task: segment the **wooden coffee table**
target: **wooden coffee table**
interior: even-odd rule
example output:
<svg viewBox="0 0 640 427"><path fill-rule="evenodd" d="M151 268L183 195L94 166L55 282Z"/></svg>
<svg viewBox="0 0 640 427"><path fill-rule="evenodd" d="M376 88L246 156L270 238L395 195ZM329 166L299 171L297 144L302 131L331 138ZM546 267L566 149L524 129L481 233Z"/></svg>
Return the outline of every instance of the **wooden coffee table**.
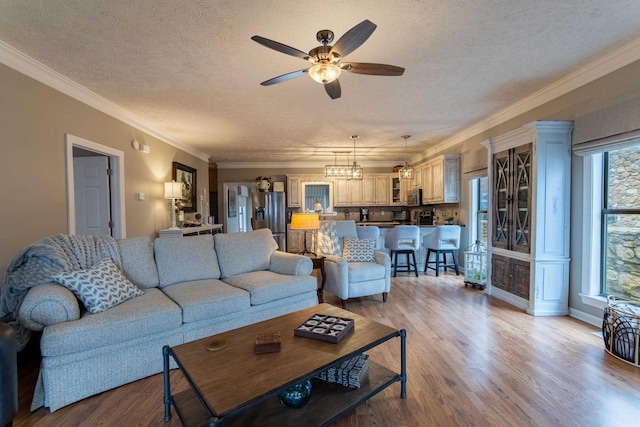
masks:
<svg viewBox="0 0 640 427"><path fill-rule="evenodd" d="M230 426L275 425L316 426L329 424L395 382L401 382L400 397L406 398L406 333L328 304L321 305L174 347L164 346L164 389L165 421L171 418L172 403L183 424L189 426ZM289 409L281 405L277 396L278 392L395 337L400 337L400 374L369 360L370 373L359 389L353 389L313 379L311 399L302 409ZM302 337L294 336L294 329L314 314L326 314L355 320L355 327L337 344ZM276 353L254 354L254 345L257 334L279 332L281 336L281 351ZM172 396L170 386L170 356L175 361L191 387L187 390ZM229 343L222 350L210 351L204 348L213 342Z"/></svg>

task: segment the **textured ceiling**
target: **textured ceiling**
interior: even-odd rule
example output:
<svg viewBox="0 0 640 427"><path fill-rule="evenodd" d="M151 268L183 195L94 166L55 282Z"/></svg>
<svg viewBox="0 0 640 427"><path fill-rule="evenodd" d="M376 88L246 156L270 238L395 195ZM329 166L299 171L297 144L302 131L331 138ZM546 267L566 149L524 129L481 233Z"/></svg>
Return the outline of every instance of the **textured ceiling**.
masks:
<svg viewBox="0 0 640 427"><path fill-rule="evenodd" d="M411 134L407 147L412 157L443 140L590 63L617 48L640 37L640 0L563 0L430 0L288 1L120 0L0 0L0 40L123 108L164 135L207 153L213 162L326 161L334 159L333 151L353 150L350 136L358 133L357 154L362 163L381 161L399 162L407 156L401 135ZM402 77L381 77L345 73L341 74L342 98L331 101L321 85L306 76L265 88L258 83L285 73L309 67L306 61L262 47L249 38L255 34L307 51L317 46L316 31L327 28L335 32L336 39L365 18L379 26L369 39L347 57L346 61L393 64L407 69Z"/></svg>

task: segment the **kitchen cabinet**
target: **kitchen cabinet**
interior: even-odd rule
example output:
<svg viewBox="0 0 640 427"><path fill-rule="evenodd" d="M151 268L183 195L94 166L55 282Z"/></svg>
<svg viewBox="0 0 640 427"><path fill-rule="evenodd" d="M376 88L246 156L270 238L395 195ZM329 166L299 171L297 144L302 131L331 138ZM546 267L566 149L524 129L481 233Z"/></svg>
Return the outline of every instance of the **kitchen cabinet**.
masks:
<svg viewBox="0 0 640 427"><path fill-rule="evenodd" d="M362 181L363 185L363 196L362 201L364 206L373 206L377 205L386 206L391 206L390 179L389 174L372 174L364 176Z"/></svg>
<svg viewBox="0 0 640 427"><path fill-rule="evenodd" d="M335 180L334 189L334 200L335 206L363 206L363 184L364 180L355 180L339 179L341 178Z"/></svg>
<svg viewBox="0 0 640 427"><path fill-rule="evenodd" d="M391 204L393 206L406 206L407 202L407 188L410 184L411 181L406 181L400 180L398 174L393 173L390 178L391 190L390 188Z"/></svg>
<svg viewBox="0 0 640 427"><path fill-rule="evenodd" d="M288 207L299 208L301 207L301 179L297 176L287 176L287 186L286 190L287 194Z"/></svg>
<svg viewBox="0 0 640 427"><path fill-rule="evenodd" d="M496 138L483 142L489 153L489 181L492 185L489 194L490 213L488 254L490 274L487 289L488 293L519 307L534 315L568 315L570 200L570 149L573 124L569 121L537 121Z"/></svg>
<svg viewBox="0 0 640 427"><path fill-rule="evenodd" d="M289 224L287 227L287 252L295 253L299 253L303 252L304 248L304 230L291 230ZM309 246L309 241L307 243Z"/></svg>
<svg viewBox="0 0 640 427"><path fill-rule="evenodd" d="M422 203L427 204L450 203L460 203L460 155L441 155L423 165L421 174L422 178Z"/></svg>

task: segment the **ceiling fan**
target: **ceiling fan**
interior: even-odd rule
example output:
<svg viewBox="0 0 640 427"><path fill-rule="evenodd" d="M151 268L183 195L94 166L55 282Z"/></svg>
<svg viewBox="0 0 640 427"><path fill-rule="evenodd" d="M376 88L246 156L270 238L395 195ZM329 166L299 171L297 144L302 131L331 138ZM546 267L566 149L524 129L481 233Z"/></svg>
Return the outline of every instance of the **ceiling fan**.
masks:
<svg viewBox="0 0 640 427"><path fill-rule="evenodd" d="M329 30L322 30L317 32L316 38L322 45L314 48L307 53L289 46L257 35L250 38L264 46L286 54L304 59L314 64L312 67L292 72L264 81L260 85L267 86L287 81L307 73L316 81L323 84L328 95L333 99L339 98L341 94L341 89L338 78L342 70L358 74L386 76L401 76L404 72L404 68L396 66L383 64L350 62L340 62L344 57L358 48L367 40L376 28L375 24L368 20L364 20L345 33L333 46L329 45L334 39L334 33Z"/></svg>

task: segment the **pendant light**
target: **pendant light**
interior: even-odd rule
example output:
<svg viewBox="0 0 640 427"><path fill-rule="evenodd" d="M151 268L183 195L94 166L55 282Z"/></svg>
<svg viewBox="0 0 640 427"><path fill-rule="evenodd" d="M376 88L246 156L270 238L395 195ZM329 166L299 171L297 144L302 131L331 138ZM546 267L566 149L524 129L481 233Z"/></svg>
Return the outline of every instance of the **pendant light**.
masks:
<svg viewBox="0 0 640 427"><path fill-rule="evenodd" d="M325 178L346 178L350 175L352 166L348 160L346 165L337 165L337 154L346 154L349 152L343 151L334 151L334 165L325 165Z"/></svg>
<svg viewBox="0 0 640 427"><path fill-rule="evenodd" d="M399 179L403 181L408 181L414 179L414 168L409 165L407 160L405 160L404 164L399 171ZM411 135L403 135L402 137L405 141L405 154L408 158L407 140Z"/></svg>
<svg viewBox="0 0 640 427"><path fill-rule="evenodd" d="M353 164L347 177L348 180L363 180L363 170L361 166L357 164L356 159L356 139L360 138L358 135L352 135L351 138L353 141L354 151L353 149L354 155L354 159Z"/></svg>

